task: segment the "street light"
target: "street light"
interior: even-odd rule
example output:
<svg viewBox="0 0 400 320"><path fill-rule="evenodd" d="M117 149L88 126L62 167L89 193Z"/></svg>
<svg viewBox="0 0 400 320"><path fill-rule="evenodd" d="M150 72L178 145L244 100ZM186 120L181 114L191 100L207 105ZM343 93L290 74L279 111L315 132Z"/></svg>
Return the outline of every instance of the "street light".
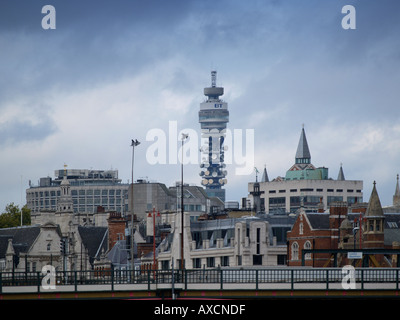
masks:
<svg viewBox="0 0 400 320"><path fill-rule="evenodd" d="M137 139L133 140L132 138L131 142L132 152L132 159L131 180L131 199L129 204L130 208L131 218L131 228L130 251L131 265L131 269L134 275L134 222L133 224L134 220L133 199L133 184L134 180L133 178L134 158L134 151L135 147L139 145L140 143Z"/></svg>
<svg viewBox="0 0 400 320"><path fill-rule="evenodd" d="M189 136L188 134L182 133L181 143L182 145L181 147L182 151L181 168L181 269L183 273L184 265L184 234L183 236L184 228L184 205L183 196L184 198L183 191L183 148L184 140L188 138Z"/></svg>

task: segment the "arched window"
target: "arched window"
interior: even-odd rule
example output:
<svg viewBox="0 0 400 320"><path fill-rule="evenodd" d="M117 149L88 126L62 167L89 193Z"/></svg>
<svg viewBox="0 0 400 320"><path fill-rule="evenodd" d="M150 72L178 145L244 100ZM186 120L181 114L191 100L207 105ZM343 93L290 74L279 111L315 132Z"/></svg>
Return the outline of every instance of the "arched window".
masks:
<svg viewBox="0 0 400 320"><path fill-rule="evenodd" d="M311 243L310 241L306 241L304 244L304 249L312 249ZM306 253L305 255L305 259L308 260L312 259L311 258L311 253Z"/></svg>
<svg viewBox="0 0 400 320"><path fill-rule="evenodd" d="M291 248L291 252L292 250L291 254L292 260L297 260L300 258L298 257L299 251L299 246L297 242L293 242Z"/></svg>
<svg viewBox="0 0 400 320"><path fill-rule="evenodd" d="M304 230L303 223L300 223L299 226L299 234L302 235Z"/></svg>

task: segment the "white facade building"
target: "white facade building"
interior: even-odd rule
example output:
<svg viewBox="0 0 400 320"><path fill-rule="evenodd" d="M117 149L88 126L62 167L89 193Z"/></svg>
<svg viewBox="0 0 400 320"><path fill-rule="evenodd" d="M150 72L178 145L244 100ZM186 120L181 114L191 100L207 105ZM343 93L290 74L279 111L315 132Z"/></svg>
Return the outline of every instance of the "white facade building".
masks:
<svg viewBox="0 0 400 320"><path fill-rule="evenodd" d="M345 201L350 204L362 202L363 194L363 181L353 180L347 180L343 181L326 179L328 180L276 180L269 182L260 182L259 186L261 194L261 203L264 204L265 212L295 212L303 205L306 211L316 211L319 209L326 210L332 202L339 201ZM250 193L254 188L254 183L249 183L248 187Z"/></svg>
<svg viewBox="0 0 400 320"><path fill-rule="evenodd" d="M228 267L253 266L277 266L286 264L287 249L286 244L286 231L289 231L294 221L294 216L285 215L253 216L215 220L198 221L189 223L188 214L185 214L184 237L184 260L186 269ZM174 260L175 269L181 266L181 233L180 214L176 214L175 221L172 225L172 232L169 237L165 238L158 248L158 263L160 269L170 269Z"/></svg>
<svg viewBox="0 0 400 320"><path fill-rule="evenodd" d="M126 212L127 206L126 202L129 185L121 183L121 179L118 179L118 170L98 170L76 169L69 169L65 170L55 170L55 179L48 177L40 178L37 187L30 183L30 187L26 191L26 195L27 207L31 210L32 214L38 213L42 210L56 210L58 202L61 196L60 187L65 175L69 182L73 204L73 209L74 213L85 213L92 214L96 212L98 206L102 206L107 210L121 212Z"/></svg>
<svg viewBox="0 0 400 320"><path fill-rule="evenodd" d="M346 180L341 165L337 179L328 178L328 168L324 167L315 167L311 162L311 157L304 129L303 127L301 134L295 158L295 163L286 173L285 177L278 177L270 182L265 168L261 181L256 183L252 182L248 184L249 197L253 207L256 207L256 211L265 211L266 213L281 212L279 213L289 212L294 213L303 206L306 211L325 211L329 207L330 203L337 201L345 201L349 204L360 203L363 201L363 181L359 180Z"/></svg>

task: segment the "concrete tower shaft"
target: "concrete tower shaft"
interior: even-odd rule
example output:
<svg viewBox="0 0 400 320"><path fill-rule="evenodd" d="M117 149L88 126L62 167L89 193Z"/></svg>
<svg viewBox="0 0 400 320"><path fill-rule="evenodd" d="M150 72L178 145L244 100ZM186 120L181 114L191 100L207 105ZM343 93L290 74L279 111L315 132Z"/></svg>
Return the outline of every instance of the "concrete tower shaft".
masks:
<svg viewBox="0 0 400 320"><path fill-rule="evenodd" d="M203 144L201 148L202 156L202 160L200 166L202 170L199 175L203 178L202 183L206 188L206 192L211 196L216 196L225 202L225 190L220 188L227 183L226 177L227 173L225 169L224 156L224 152L225 148L224 143L227 123L229 122L229 117L228 104L219 98L224 94L224 87L217 87L216 80L217 71L211 71L211 87L204 88L204 94L208 99L200 104L199 118L199 122L201 126L202 138Z"/></svg>

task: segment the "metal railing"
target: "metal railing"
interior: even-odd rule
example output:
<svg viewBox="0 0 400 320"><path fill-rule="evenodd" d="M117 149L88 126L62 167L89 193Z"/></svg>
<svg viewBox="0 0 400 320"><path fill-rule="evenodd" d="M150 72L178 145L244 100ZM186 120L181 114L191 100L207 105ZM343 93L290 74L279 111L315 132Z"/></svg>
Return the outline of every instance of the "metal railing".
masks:
<svg viewBox="0 0 400 320"><path fill-rule="evenodd" d="M120 270L116 269L108 270L66 271L56 271L54 280L57 287L72 285L76 291L78 286L93 285L112 285L108 290L114 290L114 285L125 284L131 284L130 290L135 290L135 284L147 284L148 289L155 284L169 284L173 285L182 284L185 289L192 284L218 284L220 289L224 289L224 285L230 284L237 284L239 289L241 284L254 284L257 290L261 284L288 284L292 290L296 290L296 284L325 284L327 289L331 288L332 284L342 283L345 275L340 268L289 268L231 269L217 268L211 269L141 270ZM394 284L395 290L399 289L400 268L354 268L354 280L362 290L367 283ZM0 294L7 287L36 286L39 293L45 276L40 272L0 272Z"/></svg>

